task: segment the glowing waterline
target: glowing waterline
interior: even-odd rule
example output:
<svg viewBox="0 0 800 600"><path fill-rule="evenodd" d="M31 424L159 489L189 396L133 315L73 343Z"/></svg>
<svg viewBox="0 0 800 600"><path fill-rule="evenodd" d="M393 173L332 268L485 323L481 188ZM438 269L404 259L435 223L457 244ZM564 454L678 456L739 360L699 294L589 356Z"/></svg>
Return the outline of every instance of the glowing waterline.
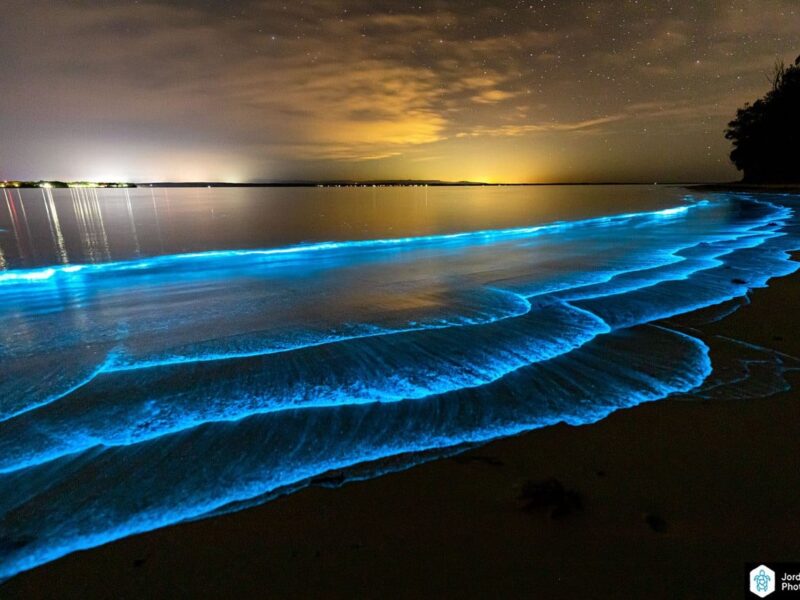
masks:
<svg viewBox="0 0 800 600"><path fill-rule="evenodd" d="M618 222L636 218L648 217L665 218L674 217L687 213L690 208L706 205L710 202L704 200L688 206L682 206L656 211L623 214L576 221L560 221L529 227L429 235L425 236L334 242L336 241L308 243L276 248L245 250L222 250L164 255L138 260L72 265L0 272L0 284L36 283L49 280L60 274L72 275L85 272L112 271L146 269L156 264L176 262L197 259L212 259L226 257L268 257L336 250L374 248L443 242L455 240L510 238L556 231L569 227Z"/></svg>
<svg viewBox="0 0 800 600"><path fill-rule="evenodd" d="M102 438L90 433L72 436L73 447L61 447L57 444L52 444L45 453L25 458L7 456L12 462L0 468L0 473L8 473L28 468L98 445L109 447L138 443L212 422L234 422L253 415L300 409L318 409L378 402L391 402L403 399L416 399L455 390L483 386L535 361L532 356L520 361L510 360L493 366L482 377L475 373L471 381L452 382L449 386L442 387L434 385L416 390L383 392L378 395L361 398L337 393L328 401L316 401L299 404L291 402L275 407L268 402L260 407L239 408L236 402L232 402L227 413L201 414L193 416L185 415L179 422L146 432L129 439ZM721 295L687 304L679 303L668 308L658 308L616 327L627 327L673 316L729 300L746 293L748 287L737 284ZM597 321L602 327L579 343L565 343L562 349L552 356L569 352L604 332L612 330L600 315L580 307L566 303L570 308ZM576 294L578 298L598 299L622 295L631 290L625 289L599 294ZM637 287L638 290L672 281L685 280L681 277L677 279L655 279ZM702 259L706 262L722 264L715 258L733 251L728 249L721 250ZM778 237L765 230L761 235L747 238L748 242ZM761 285L773 274L762 274L763 281L756 279L749 285L756 286ZM795 269L797 265L787 260L781 260L788 272ZM185 358L172 365L198 362L197 358ZM757 247L749 244L735 248L741 250ZM712 267L705 266L692 272L696 274ZM505 320L507 317L480 324L485 325ZM437 328L427 327L412 331L432 330ZM109 368L106 372L130 370ZM526 304L530 311L530 305L524 298L520 297ZM788 259L788 255L781 253L784 259ZM547 360L544 355L537 360Z"/></svg>

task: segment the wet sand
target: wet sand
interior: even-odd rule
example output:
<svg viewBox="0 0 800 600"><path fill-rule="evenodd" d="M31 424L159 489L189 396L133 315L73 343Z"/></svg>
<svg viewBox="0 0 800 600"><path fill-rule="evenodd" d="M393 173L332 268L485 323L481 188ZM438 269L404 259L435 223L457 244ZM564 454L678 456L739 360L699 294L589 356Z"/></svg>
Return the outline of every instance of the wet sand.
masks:
<svg viewBox="0 0 800 600"><path fill-rule="evenodd" d="M559 425L496 441L453 458L441 459L401 472L336 488L313 487L239 513L169 527L73 554L19 575L0 585L0 598L216 598L345 597L743 598L745 561L800 561L800 391L794 390L755 400L705 400L673 398L620 411L598 423L579 427ZM723 321L702 328L714 358L720 358L727 345L715 343L715 335L726 335L800 357L800 275L772 281L769 288L752 292L752 303ZM556 484L521 501L521 492L553 478L567 491L560 493Z"/></svg>

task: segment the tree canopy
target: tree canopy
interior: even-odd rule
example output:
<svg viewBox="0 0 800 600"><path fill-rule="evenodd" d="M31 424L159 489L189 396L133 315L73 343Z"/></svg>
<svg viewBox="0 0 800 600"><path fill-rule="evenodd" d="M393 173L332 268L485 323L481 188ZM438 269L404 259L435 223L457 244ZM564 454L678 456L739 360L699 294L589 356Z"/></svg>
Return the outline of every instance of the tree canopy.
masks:
<svg viewBox="0 0 800 600"><path fill-rule="evenodd" d="M777 62L770 80L773 87L765 96L738 110L736 118L729 123L725 135L733 144L730 159L743 174L743 180L747 182L800 182L800 56L794 64L788 67L781 61Z"/></svg>

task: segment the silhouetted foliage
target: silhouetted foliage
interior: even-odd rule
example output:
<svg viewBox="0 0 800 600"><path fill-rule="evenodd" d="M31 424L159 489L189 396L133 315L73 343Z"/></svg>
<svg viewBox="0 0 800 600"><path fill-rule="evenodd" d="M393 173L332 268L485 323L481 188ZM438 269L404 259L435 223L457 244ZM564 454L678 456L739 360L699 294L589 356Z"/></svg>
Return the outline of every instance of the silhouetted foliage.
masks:
<svg viewBox="0 0 800 600"><path fill-rule="evenodd" d="M794 65L786 67L782 61L776 63L772 74L769 78L772 88L763 98L738 110L735 119L729 123L725 134L727 139L732 140L734 147L730 155L731 160L742 173L745 182L800 182L800 56Z"/></svg>

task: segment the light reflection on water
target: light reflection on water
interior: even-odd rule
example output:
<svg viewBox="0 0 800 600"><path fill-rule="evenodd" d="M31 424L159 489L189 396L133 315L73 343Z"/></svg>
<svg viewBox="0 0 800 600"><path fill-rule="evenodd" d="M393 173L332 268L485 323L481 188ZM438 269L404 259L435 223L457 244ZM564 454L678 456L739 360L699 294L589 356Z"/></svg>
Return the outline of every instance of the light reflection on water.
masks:
<svg viewBox="0 0 800 600"><path fill-rule="evenodd" d="M540 187L483 187L325 188L203 188L181 189L157 188L114 189L79 188L65 189L4 189L0 213L0 268L25 268L55 264L82 264L214 249L261 248L324 240L351 240L428 235L485 229L503 229L563 220L576 220L610 214L653 210L678 204L685 189L649 186L544 186Z"/></svg>

